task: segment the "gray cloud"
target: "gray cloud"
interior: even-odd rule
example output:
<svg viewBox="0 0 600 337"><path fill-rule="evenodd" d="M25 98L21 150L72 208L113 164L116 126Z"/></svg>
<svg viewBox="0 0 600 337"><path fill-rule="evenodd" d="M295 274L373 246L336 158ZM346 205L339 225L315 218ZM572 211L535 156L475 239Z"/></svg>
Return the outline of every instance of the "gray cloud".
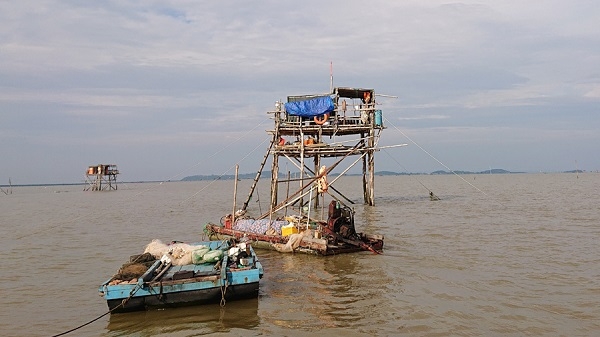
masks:
<svg viewBox="0 0 600 337"><path fill-rule="evenodd" d="M478 170L493 165L518 170L567 170L578 157L581 169L597 170L600 164L597 158L600 90L600 42L597 6L588 1L512 1L494 2L466 1L451 3L443 1L366 2L352 1L266 1L250 4L228 1L213 2L147 1L143 2L26 0L0 3L0 152L6 158L0 168L0 181L9 175L15 183L76 182L86 166L101 161L116 162L130 179L163 179L212 154L215 148L244 136L248 138L228 150L243 157L268 136L263 131L270 127L266 111L287 95L326 92L329 88L329 68L332 61L335 85L375 88L380 94L399 95L399 99L380 98L388 122L449 161L451 168ZM396 151L406 164L424 172L440 169L439 165L409 146ZM195 169L204 173L219 173L233 163L223 156ZM407 142L395 128L387 129L382 143ZM377 168L400 170L382 155ZM54 163L42 173L27 167L45 166ZM151 165L155 168L151 173L140 169Z"/></svg>

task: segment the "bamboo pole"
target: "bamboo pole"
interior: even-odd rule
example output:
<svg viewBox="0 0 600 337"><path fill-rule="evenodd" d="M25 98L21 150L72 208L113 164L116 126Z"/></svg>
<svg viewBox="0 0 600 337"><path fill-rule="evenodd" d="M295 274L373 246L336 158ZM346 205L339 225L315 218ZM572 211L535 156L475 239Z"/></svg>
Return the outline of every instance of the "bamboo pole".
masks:
<svg viewBox="0 0 600 337"><path fill-rule="evenodd" d="M300 185L302 188L302 181L304 174L304 158L305 152L304 139L304 135L302 127L302 123L301 125L300 130L300 138L301 142L300 145L300 158L301 162L300 169L300 181L301 179ZM300 202L301 206L303 204L303 200L301 198Z"/></svg>
<svg viewBox="0 0 600 337"><path fill-rule="evenodd" d="M233 202L233 206L231 220L231 225L235 224L236 201L238 178L239 166L237 163L235 169L234 185Z"/></svg>
<svg viewBox="0 0 600 337"><path fill-rule="evenodd" d="M278 154L274 152L272 160L271 192L270 205L271 210L275 205L276 205L278 196L277 186L278 182L278 169L279 171L278 162Z"/></svg>
<svg viewBox="0 0 600 337"><path fill-rule="evenodd" d="M369 148L367 158L369 165L369 206L375 206L375 157L373 149L375 145L375 116L371 114L371 124L370 122L371 127L369 130L369 135L368 144Z"/></svg>
<svg viewBox="0 0 600 337"><path fill-rule="evenodd" d="M369 195L368 203L370 206L374 206L374 181L375 177L374 172L374 151L372 150L373 146L373 141L374 141L372 137L370 137L369 140L369 148L367 158L368 163L369 181L369 192L368 197Z"/></svg>
<svg viewBox="0 0 600 337"><path fill-rule="evenodd" d="M270 206L269 206L271 210L277 202L278 186L277 188L278 172L279 169L278 164L278 157L279 155L277 151L273 151L272 167L271 172L271 191ZM280 117L278 112L275 117L275 132L273 136L273 142L281 136L279 129L280 127ZM280 111L280 105L278 105L276 110ZM270 149L274 144L272 142Z"/></svg>
<svg viewBox="0 0 600 337"><path fill-rule="evenodd" d="M325 211L324 213L325 197L325 193L323 193L322 196L322 200L321 207L322 205L321 216L321 220L324 220L324 215Z"/></svg>
<svg viewBox="0 0 600 337"><path fill-rule="evenodd" d="M362 161L362 178L363 196L363 200L365 204L368 204L369 196L368 198L368 193L367 172L367 161L366 157L363 156ZM363 145L364 148L364 139L360 141ZM364 133L361 133L361 138L364 138Z"/></svg>
<svg viewBox="0 0 600 337"><path fill-rule="evenodd" d="M314 160L314 172L319 172L321 165L321 157L318 151L315 155ZM317 135L316 144L320 144L322 140L322 133L323 127L319 125L319 130ZM314 201L314 205L315 209L317 209L319 205L319 199L317 196Z"/></svg>
<svg viewBox="0 0 600 337"><path fill-rule="evenodd" d="M308 204L309 208L308 210L307 217L306 229L308 230L310 221L311 209L312 208L310 205L312 201L313 195L314 186L311 186L309 190L309 200ZM318 199L318 194L317 197Z"/></svg>
<svg viewBox="0 0 600 337"><path fill-rule="evenodd" d="M287 184L286 199L290 198L289 197L290 183L290 171L288 171L287 174L287 180L288 180ZM287 208L285 208L284 216L287 216Z"/></svg>

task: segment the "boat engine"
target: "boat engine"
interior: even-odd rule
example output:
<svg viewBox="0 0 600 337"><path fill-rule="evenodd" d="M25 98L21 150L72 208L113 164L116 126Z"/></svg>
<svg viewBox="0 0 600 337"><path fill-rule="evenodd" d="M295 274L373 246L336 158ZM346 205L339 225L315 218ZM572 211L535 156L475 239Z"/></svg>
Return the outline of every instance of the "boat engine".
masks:
<svg viewBox="0 0 600 337"><path fill-rule="evenodd" d="M340 203L336 201L331 201L329 205L329 209L327 226L329 230L340 235L344 238L349 239L356 239L357 236L354 225L353 210L346 206L341 207Z"/></svg>

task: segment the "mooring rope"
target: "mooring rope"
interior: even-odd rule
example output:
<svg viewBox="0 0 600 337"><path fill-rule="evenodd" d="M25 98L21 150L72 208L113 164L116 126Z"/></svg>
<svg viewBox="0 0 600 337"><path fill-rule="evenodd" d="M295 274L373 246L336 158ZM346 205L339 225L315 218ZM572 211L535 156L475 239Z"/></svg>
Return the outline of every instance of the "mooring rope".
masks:
<svg viewBox="0 0 600 337"><path fill-rule="evenodd" d="M115 309L119 307L120 305L113 309L90 321L81 325L77 327L64 332L59 334L54 335L51 337L55 337L62 336L75 331L90 324L103 317L109 314Z"/></svg>
<svg viewBox="0 0 600 337"><path fill-rule="evenodd" d="M264 120L233 141L220 148L208 158L204 158L192 166L171 177L160 182L156 185L141 191L131 198L134 198L163 184L176 178L193 169L201 164L225 151L227 149L241 140L246 138L252 132L270 120L269 118L265 118ZM59 334L52 336L53 337L62 336L77 330L88 325L109 314L120 307L125 305L130 298L135 294L140 287L138 286L133 289L128 298L124 299L121 304L101 315L79 326ZM49 226L30 233L14 237L18 240L45 232L64 225L69 222L64 221L53 226ZM216 179L186 200L186 201L195 196L231 170L234 166L223 173ZM241 161L245 160L248 156L254 152L269 139L265 139L253 150L244 156ZM89 214L84 214L71 219L71 223L86 218ZM227 286L225 285L225 289L222 290L223 302Z"/></svg>
<svg viewBox="0 0 600 337"><path fill-rule="evenodd" d="M76 327L61 333L52 336L52 337L56 337L65 335L75 331L86 326L90 324L111 313L117 309L121 307L124 307L126 304L134 295L140 288L140 284L137 284L137 286L133 288L128 297L122 300L120 304L101 315L87 322Z"/></svg>
<svg viewBox="0 0 600 337"><path fill-rule="evenodd" d="M225 298L227 290L229 283L226 279L223 286L222 284L221 287L221 292L222 296L220 304L221 307L224 307L226 304L226 300Z"/></svg>
<svg viewBox="0 0 600 337"><path fill-rule="evenodd" d="M383 149L384 154L385 153L401 167L405 170L404 171L408 173L408 170L394 157L385 149ZM429 192L432 192L432 190L430 189L423 183L418 179L413 176L415 175L410 174L410 177L414 179Z"/></svg>

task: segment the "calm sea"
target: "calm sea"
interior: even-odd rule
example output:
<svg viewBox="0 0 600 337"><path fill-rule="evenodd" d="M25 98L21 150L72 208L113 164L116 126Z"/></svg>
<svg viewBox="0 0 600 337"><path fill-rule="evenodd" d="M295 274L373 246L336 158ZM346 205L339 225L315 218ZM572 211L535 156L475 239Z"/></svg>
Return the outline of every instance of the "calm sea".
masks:
<svg viewBox="0 0 600 337"><path fill-rule="evenodd" d="M376 177L376 207L361 205L360 177L345 177L336 187L355 201L357 230L386 236L384 254L361 253L327 257L283 254L258 250L265 272L258 300L228 302L224 308L214 305L105 316L67 336L316 336L600 336L600 173L578 174L538 174ZM233 209L233 181L120 184L117 192L83 192L81 186L15 187L12 195L0 194L0 295L0 336L52 336L76 327L107 313L107 305L97 293L98 285L112 276L130 255L141 253L152 239L191 241L201 241L205 222L214 222ZM254 214L266 211L268 197L268 181L260 181L258 193L249 204ZM243 179L238 187L238 206L245 200L250 182ZM430 202L428 187L443 200Z"/></svg>

